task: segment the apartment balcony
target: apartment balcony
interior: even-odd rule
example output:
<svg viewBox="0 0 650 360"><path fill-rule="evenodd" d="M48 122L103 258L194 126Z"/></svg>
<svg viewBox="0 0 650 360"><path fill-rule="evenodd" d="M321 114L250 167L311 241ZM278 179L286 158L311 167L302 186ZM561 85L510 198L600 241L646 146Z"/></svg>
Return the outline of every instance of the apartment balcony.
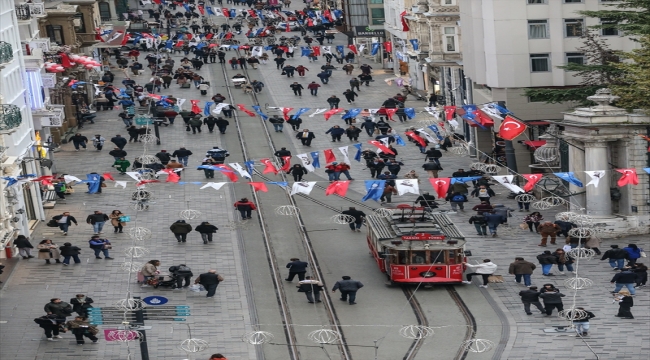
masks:
<svg viewBox="0 0 650 360"><path fill-rule="evenodd" d="M4 104L0 104L0 134L6 134L11 133L22 124L22 115L19 107L15 105Z"/></svg>
<svg viewBox="0 0 650 360"><path fill-rule="evenodd" d="M16 16L19 21L27 21L32 19L32 15L31 10L29 5L22 3L24 4L17 5L15 6L15 10Z"/></svg>
<svg viewBox="0 0 650 360"><path fill-rule="evenodd" d="M77 38L77 42L81 44L81 47L91 46L97 43L99 41L95 39L96 34L92 33L76 33Z"/></svg>
<svg viewBox="0 0 650 360"><path fill-rule="evenodd" d="M13 47L9 43L2 41L0 41L0 68L5 64L6 64L10 63L13 59L14 58L13 53Z"/></svg>

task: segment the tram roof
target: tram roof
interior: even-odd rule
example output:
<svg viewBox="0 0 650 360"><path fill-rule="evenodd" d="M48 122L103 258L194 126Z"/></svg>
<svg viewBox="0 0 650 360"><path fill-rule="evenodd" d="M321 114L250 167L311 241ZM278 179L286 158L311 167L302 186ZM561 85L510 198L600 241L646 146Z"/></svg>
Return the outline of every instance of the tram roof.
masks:
<svg viewBox="0 0 650 360"><path fill-rule="evenodd" d="M402 214L396 213L389 217L381 217L374 215L367 216L367 220L369 224L369 228L378 240L393 240L400 239L404 236L415 234L445 235L446 240L426 240L430 244L445 244L447 247L447 240L455 240L459 242L453 247L462 246L465 242L465 237L446 214L434 214L425 212L423 213L413 214L412 217L418 221L413 222L403 218ZM423 243L423 240L405 240L404 243Z"/></svg>

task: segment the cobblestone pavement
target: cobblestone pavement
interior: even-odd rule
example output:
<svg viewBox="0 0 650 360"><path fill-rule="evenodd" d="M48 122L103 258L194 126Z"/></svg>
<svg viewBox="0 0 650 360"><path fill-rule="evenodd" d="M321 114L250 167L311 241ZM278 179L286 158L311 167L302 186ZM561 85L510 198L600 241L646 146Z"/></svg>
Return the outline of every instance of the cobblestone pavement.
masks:
<svg viewBox="0 0 650 360"><path fill-rule="evenodd" d="M458 290L467 301L480 301L471 308L475 313L492 311L489 301L503 311L505 317L498 321L493 318L479 324L479 334L498 342L500 331L508 331L509 338L494 359L550 359L555 358L594 359L587 345L602 358L647 359L650 337L648 288L639 289L635 298L634 321L614 318L617 308L611 301L609 280L613 274L608 264L597 259L581 263L579 273L594 281L594 286L578 293L575 303L595 313L589 337L583 341L573 336L544 334L543 329L566 323L556 317L526 316L517 293L524 288L507 275L507 266L518 255L536 263L538 236L518 228L523 212L513 212L512 230L501 230L497 238L479 237L467 221L472 212L466 211L450 215L468 238L468 248L473 254L472 261L488 258L499 265L498 273L504 275L505 283L492 285L486 290L469 285ZM214 346L208 351L227 353L231 359L256 359L254 350L238 339L251 328L249 301L241 274L242 259L236 235L224 225L236 218L231 208L233 200L230 191L198 190L198 185L162 185L153 189L159 197L153 211L137 213L137 221L154 230L154 238L147 243L151 254L142 260L161 259L163 269L183 261L192 265L195 274L214 267L227 279L218 289L216 300L206 300L202 294L180 291L141 289L132 283L130 288L136 296L162 294L170 299L170 303L191 305L192 315L188 319L194 337L210 339ZM86 245L92 230L84 221L87 215L98 209L107 213L116 208L135 216L135 211L128 210L128 189L107 187L102 194L85 194L80 184L75 194L48 212L49 217L69 210L80 221L67 238L41 225L32 236L33 242L49 236L59 245L68 240L83 249L82 264L62 268L58 265L44 265L42 260L20 260L0 294L0 321L4 321L0 339L2 359L62 358L69 356L100 357L104 359L123 359L127 353L127 345L101 341L98 346L75 347L69 335L57 343L44 343L42 331L32 322L49 298L60 296L66 301L77 293L87 293L102 307L126 296L128 274L119 269L123 258L122 252L130 243L127 234L113 234L107 227L106 236L114 242L113 261L94 259ZM292 95L287 86L297 80L305 86L316 79L317 70L324 62L321 57L315 64L297 57L290 61L293 65L302 64L310 69L305 79L287 79L270 63L250 72L267 84L263 95L270 97L269 106L327 108L326 98L333 94L341 98L349 77L339 70L335 71L330 84L321 86L317 98L305 91L300 99ZM166 228L178 218L178 212L188 206L201 211L220 228L214 244L205 246L191 234L187 244L178 247ZM75 152L69 143L54 155L58 172L74 174L80 177L91 171L102 173L110 170L111 157L107 154L112 146L109 142L101 153L91 150ZM196 153L190 159L190 167L197 165L206 149L220 144L219 135L204 133L197 135L185 132L179 118L176 125L161 129L162 146L153 148L172 151L184 145ZM287 146L295 154L351 144L346 139L333 145L325 131L335 124L345 125L338 115L327 122L318 114L314 119L303 115L304 126L315 132L317 137L309 149L299 144L291 131L273 135L277 146ZM150 349L155 349L158 358L175 359L185 354L175 346L189 336L183 323L150 322L155 327L148 333ZM370 87L362 87L354 107L371 108L398 92L396 87L388 87L383 80L393 75L368 60L374 68L374 81ZM81 130L88 137L96 133L108 139L118 133L126 135L116 110L99 114L97 123ZM423 158L411 144L406 147L398 147L399 159L405 163L402 174L414 168L422 179L421 190L430 190L422 166ZM360 199L365 192L363 181L370 173L353 160L351 174L358 180L351 184L349 196ZM566 294L565 307L572 305L572 292L564 287L563 282L571 274L542 278L538 268L533 277L533 284L553 283ZM448 176L459 167L468 168L471 158L446 153L441 160L444 170L440 176ZM650 241L646 235L621 239L605 239L601 248L602 252L612 244L624 245L631 242L650 250ZM203 99L194 88L179 90L174 84L170 93L185 99ZM507 191L496 185L497 197L492 201L516 208L514 201L506 199ZM203 181L202 172L189 170L183 174L183 181ZM125 149L131 158L142 151L141 144L129 144ZM325 173L321 170L305 177L309 181L325 181ZM400 134L420 117L406 124L390 123ZM201 71L211 79L216 77L212 65L207 65ZM394 197L394 203L413 202L414 196ZM426 102L409 100L407 107L422 108ZM542 212L546 219L552 219L559 208ZM468 359L485 359L487 354L470 354ZM139 83L147 82L148 74L136 78ZM344 38L337 38L335 45L344 43ZM123 74L116 72L118 84ZM468 208L478 202L470 199ZM353 107L342 102L344 108Z"/></svg>

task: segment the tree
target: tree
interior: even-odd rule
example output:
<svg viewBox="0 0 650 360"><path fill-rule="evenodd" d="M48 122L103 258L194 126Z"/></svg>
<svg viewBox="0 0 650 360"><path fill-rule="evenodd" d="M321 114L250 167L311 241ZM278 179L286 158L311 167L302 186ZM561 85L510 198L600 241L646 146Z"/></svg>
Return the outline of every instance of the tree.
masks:
<svg viewBox="0 0 650 360"><path fill-rule="evenodd" d="M577 102L584 104L588 103L586 97L595 94L596 90L605 87L609 87L616 84L621 84L622 71L614 65L620 62L619 56L611 50L605 41L594 31L586 31L582 36L583 46L575 50L584 54L584 63L569 63L566 65L557 67L569 72L575 72L574 76L582 78L580 85L575 87L545 88L527 88L524 95L534 99L541 99L548 103Z"/></svg>
<svg viewBox="0 0 650 360"><path fill-rule="evenodd" d="M614 65L617 69L621 71L621 84L617 85L611 87L613 94L621 98L617 100L616 105L630 110L637 109L643 109L650 115L650 99L647 94L650 94L650 35L638 39L641 47L630 52L622 55L623 59L632 61L630 62L622 62Z"/></svg>
<svg viewBox="0 0 650 360"><path fill-rule="evenodd" d="M650 35L650 0L622 0L612 4L603 4L611 8L611 10L583 11L578 12L582 15L595 18L606 19L607 23L591 27L600 29L607 28L614 28L624 32L627 35Z"/></svg>

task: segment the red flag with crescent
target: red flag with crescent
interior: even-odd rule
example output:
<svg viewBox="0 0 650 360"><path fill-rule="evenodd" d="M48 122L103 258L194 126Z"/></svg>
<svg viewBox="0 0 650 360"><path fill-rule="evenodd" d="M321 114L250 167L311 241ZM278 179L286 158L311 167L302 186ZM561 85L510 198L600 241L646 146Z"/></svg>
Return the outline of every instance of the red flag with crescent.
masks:
<svg viewBox="0 0 650 360"><path fill-rule="evenodd" d="M250 182L249 183L253 188L255 192L261 191L264 192L268 192L268 190L265 182Z"/></svg>
<svg viewBox="0 0 650 360"><path fill-rule="evenodd" d="M278 46L278 48L283 50L285 53L290 52L287 50L289 50L287 46Z"/></svg>
<svg viewBox="0 0 650 360"><path fill-rule="evenodd" d="M355 54L357 54L357 47L355 45L351 44L347 46L349 47L348 48Z"/></svg>
<svg viewBox="0 0 650 360"><path fill-rule="evenodd" d="M396 121L393 119L393 115L396 113L397 109L387 108L386 107L385 112L389 120L394 121Z"/></svg>
<svg viewBox="0 0 650 360"><path fill-rule="evenodd" d="M225 17L230 18L230 10L227 8L222 8L222 13L223 13Z"/></svg>
<svg viewBox="0 0 650 360"><path fill-rule="evenodd" d="M400 17L402 26L402 31L409 31L410 29L410 28L406 19L405 20L405 15L406 17L407 13L406 11L402 11L404 12L400 13Z"/></svg>
<svg viewBox="0 0 650 360"><path fill-rule="evenodd" d="M237 176L232 168L224 164L216 164L212 166L222 169L226 171L221 171L221 173L228 177L231 181L235 182L239 181Z"/></svg>
<svg viewBox="0 0 650 360"><path fill-rule="evenodd" d="M285 30L286 32L290 32L291 31L290 24L288 21L285 24Z"/></svg>
<svg viewBox="0 0 650 360"><path fill-rule="evenodd" d="M261 159L260 162L265 165L265 169L263 170L263 174L271 173L271 172L275 174L276 175L278 174L278 170L270 159L266 158L265 159Z"/></svg>
<svg viewBox="0 0 650 360"><path fill-rule="evenodd" d="M202 15L204 15L205 11L204 12L204 7L200 5L198 5L197 8L201 14Z"/></svg>
<svg viewBox="0 0 650 360"><path fill-rule="evenodd" d="M252 18L256 18L257 16L257 15L254 10L250 9L248 10L247 11Z"/></svg>
<svg viewBox="0 0 650 360"><path fill-rule="evenodd" d="M193 34L189 33L186 33L186 36L188 40L192 40L193 38Z"/></svg>
<svg viewBox="0 0 650 360"><path fill-rule="evenodd" d="M456 112L456 107L454 106L444 106L445 119L448 121L453 120L455 112Z"/></svg>
<svg viewBox="0 0 650 360"><path fill-rule="evenodd" d="M204 37L209 40L213 38L214 34L215 33L209 33ZM215 44L209 44L212 45L217 45Z"/></svg>
<svg viewBox="0 0 650 360"><path fill-rule="evenodd" d="M107 172L105 173L103 173L102 176L103 177L108 180L115 181L111 174L112 173Z"/></svg>
<svg viewBox="0 0 650 360"><path fill-rule="evenodd" d="M526 192L531 191L534 187L537 182L541 180L542 176L542 174L522 174L522 178L523 176L527 181L527 182L523 188Z"/></svg>
<svg viewBox="0 0 650 360"><path fill-rule="evenodd" d="M237 106L239 109L239 110L243 111L247 114L252 117L255 117L255 113L250 110L246 109L246 108L244 104L237 104Z"/></svg>
<svg viewBox="0 0 650 360"><path fill-rule="evenodd" d="M138 187L146 184L153 183L157 183L161 181L157 180L142 180L137 183L136 182L136 187Z"/></svg>
<svg viewBox="0 0 650 360"><path fill-rule="evenodd" d="M326 163L330 163L336 161L336 158L334 154L332 149L326 149L324 151Z"/></svg>
<svg viewBox="0 0 650 360"><path fill-rule="evenodd" d="M507 115L504 120L503 120L499 129L499 135L502 139L507 140L513 140L524 132L527 128L526 124L514 118L509 115Z"/></svg>
<svg viewBox="0 0 650 360"><path fill-rule="evenodd" d="M283 107L282 110L283 116L286 122L287 121L289 120L289 115L287 114L295 108L293 108Z"/></svg>
<svg viewBox="0 0 650 360"><path fill-rule="evenodd" d="M309 27L314 26L313 21L310 17L307 21L307 26Z"/></svg>
<svg viewBox="0 0 650 360"><path fill-rule="evenodd" d="M331 116L332 116L344 110L341 108L336 108L334 109L329 110L325 112L324 111L324 116L326 120L329 120Z"/></svg>
<svg viewBox="0 0 650 360"><path fill-rule="evenodd" d="M386 52L391 53L392 51L392 43L389 41L385 42L384 41L383 45Z"/></svg>
<svg viewBox="0 0 650 360"><path fill-rule="evenodd" d="M450 184L450 178L429 178L429 180L433 188L436 192L438 196L438 198L445 198L447 194Z"/></svg>
<svg viewBox="0 0 650 360"><path fill-rule="evenodd" d="M131 36L129 33L125 33L121 43L122 46L125 46L128 40L130 40Z"/></svg>
<svg viewBox="0 0 650 360"><path fill-rule="evenodd" d="M370 140L367 142L375 146L381 150L382 152L395 155L395 154L391 149L384 145L385 144L380 141L374 140Z"/></svg>
<svg viewBox="0 0 650 360"><path fill-rule="evenodd" d="M320 56L321 54L320 47L318 46L313 46L312 49L314 56Z"/></svg>
<svg viewBox="0 0 650 360"><path fill-rule="evenodd" d="M192 106L190 111L196 114L200 114L202 112L198 105L199 101L200 100L190 100Z"/></svg>
<svg viewBox="0 0 650 360"><path fill-rule="evenodd" d="M175 46L178 47L183 47L184 43L184 41L180 40L176 42Z"/></svg>
<svg viewBox="0 0 650 360"><path fill-rule="evenodd" d="M346 195L349 185L349 181L334 181L327 187L325 192L326 196L328 196L334 194L344 197Z"/></svg>
<svg viewBox="0 0 650 360"><path fill-rule="evenodd" d="M426 142L423 138L416 134L412 131L408 131L404 133L410 138L416 141L421 145L419 146L427 146Z"/></svg>
<svg viewBox="0 0 650 360"><path fill-rule="evenodd" d="M180 176L173 170L175 169L163 169L162 171L166 173L167 173L168 176L167 177L166 182L178 183L180 179Z"/></svg>
<svg viewBox="0 0 650 360"><path fill-rule="evenodd" d="M284 164L280 170L286 172L287 172L290 170L291 164L291 156L282 156L282 161L283 159Z"/></svg>
<svg viewBox="0 0 650 360"><path fill-rule="evenodd" d="M638 182L638 177L636 171L636 169L632 168L629 168L625 169L615 169L615 170L624 175L618 180L617 185L620 187L631 184L634 185L638 185L639 181Z"/></svg>
<svg viewBox="0 0 650 360"><path fill-rule="evenodd" d="M224 39L228 40L232 38L233 36L232 32L229 32L225 35Z"/></svg>

